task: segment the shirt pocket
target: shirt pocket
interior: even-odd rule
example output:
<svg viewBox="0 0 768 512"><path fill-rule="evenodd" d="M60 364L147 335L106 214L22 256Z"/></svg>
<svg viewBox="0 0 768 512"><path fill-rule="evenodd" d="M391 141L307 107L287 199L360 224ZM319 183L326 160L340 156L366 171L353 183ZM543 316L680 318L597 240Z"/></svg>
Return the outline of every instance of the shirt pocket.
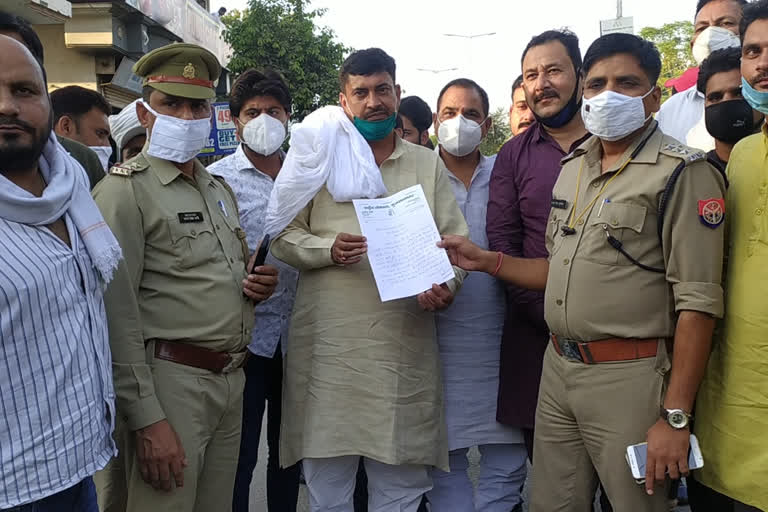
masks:
<svg viewBox="0 0 768 512"><path fill-rule="evenodd" d="M181 223L178 219L170 218L168 222L173 251L176 257L178 267L185 269L191 269L204 265L221 257L221 250L216 236L211 226L207 222Z"/></svg>
<svg viewBox="0 0 768 512"><path fill-rule="evenodd" d="M646 224L647 210L645 206L630 203L610 202L597 207L598 213L589 222L582 241L582 255L585 260L608 265L632 265L631 261L608 243L608 233L620 241L625 251L639 261L644 262L643 258L649 251L651 243L649 235L644 235L643 231Z"/></svg>
<svg viewBox="0 0 768 512"><path fill-rule="evenodd" d="M562 245L564 238L562 231L562 228L567 225L567 219L569 218L569 214L567 210L559 210L552 209L547 222L546 232L547 248L550 256L557 254Z"/></svg>

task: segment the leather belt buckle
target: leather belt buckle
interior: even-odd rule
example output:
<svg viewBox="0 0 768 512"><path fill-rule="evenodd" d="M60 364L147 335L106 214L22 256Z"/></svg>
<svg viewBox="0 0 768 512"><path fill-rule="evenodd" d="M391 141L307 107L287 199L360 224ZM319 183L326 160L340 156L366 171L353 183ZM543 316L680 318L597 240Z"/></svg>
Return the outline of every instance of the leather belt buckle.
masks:
<svg viewBox="0 0 768 512"><path fill-rule="evenodd" d="M578 342L564 338L561 338L551 333L551 338L558 354L567 359L580 362L585 362L583 355Z"/></svg>

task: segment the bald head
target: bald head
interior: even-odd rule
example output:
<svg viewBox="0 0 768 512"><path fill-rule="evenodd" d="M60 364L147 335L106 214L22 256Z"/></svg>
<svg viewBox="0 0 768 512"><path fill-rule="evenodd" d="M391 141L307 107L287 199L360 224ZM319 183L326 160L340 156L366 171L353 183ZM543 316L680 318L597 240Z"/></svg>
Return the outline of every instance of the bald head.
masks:
<svg viewBox="0 0 768 512"><path fill-rule="evenodd" d="M3 66L0 66L0 172L5 175L36 169L38 159L50 135L52 123L52 111L41 66L26 46L11 37L0 35L0 55L3 55Z"/></svg>

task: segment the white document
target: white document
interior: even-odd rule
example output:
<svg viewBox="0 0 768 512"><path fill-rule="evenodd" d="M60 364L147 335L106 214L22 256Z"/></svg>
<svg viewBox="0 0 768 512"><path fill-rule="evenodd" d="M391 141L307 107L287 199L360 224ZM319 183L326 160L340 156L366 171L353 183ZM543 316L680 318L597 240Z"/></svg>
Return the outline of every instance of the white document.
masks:
<svg viewBox="0 0 768 512"><path fill-rule="evenodd" d="M354 205L361 228L362 235L366 237L368 246L367 254L382 302L418 295L431 288L433 284L442 284L454 278L455 274L445 251L436 245L441 238L421 186L416 185L386 198L353 200Z"/></svg>

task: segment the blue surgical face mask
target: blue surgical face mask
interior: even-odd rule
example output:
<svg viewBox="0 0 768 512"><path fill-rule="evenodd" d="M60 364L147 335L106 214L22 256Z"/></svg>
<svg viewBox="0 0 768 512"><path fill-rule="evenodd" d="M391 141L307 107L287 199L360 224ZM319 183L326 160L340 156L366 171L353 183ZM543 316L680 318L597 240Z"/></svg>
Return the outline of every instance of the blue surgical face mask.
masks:
<svg viewBox="0 0 768 512"><path fill-rule="evenodd" d="M353 117L353 124L367 141L376 141L381 140L388 136L394 130L396 123L397 113L393 113L391 116L383 120L377 121L368 121L357 117Z"/></svg>
<svg viewBox="0 0 768 512"><path fill-rule="evenodd" d="M750 105L754 109L768 116L768 92L759 91L753 88L743 76L742 79L742 94L744 98Z"/></svg>

